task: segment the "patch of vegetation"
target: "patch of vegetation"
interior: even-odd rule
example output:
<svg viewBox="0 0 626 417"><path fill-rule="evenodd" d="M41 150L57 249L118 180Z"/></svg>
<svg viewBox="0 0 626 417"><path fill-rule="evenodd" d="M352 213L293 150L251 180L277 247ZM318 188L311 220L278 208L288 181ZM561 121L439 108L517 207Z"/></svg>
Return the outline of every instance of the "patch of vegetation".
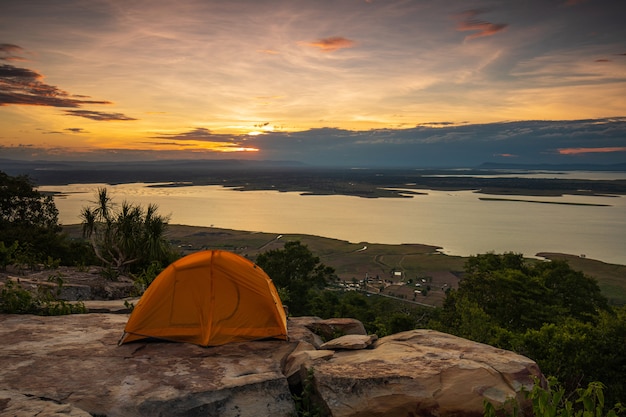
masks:
<svg viewBox="0 0 626 417"><path fill-rule="evenodd" d="M532 390L525 392L526 399L530 401L532 409L532 415L536 417L617 417L626 411L626 407L619 403L612 406L605 403L604 392L604 385L599 382L590 382L586 388L577 388L572 396L567 396L564 387L554 378L548 378L548 387L543 387L540 381L536 380ZM497 408L491 403L485 400L484 407L484 417L517 417L524 415L521 405L514 400L510 400L504 407Z"/></svg>
<svg viewBox="0 0 626 417"><path fill-rule="evenodd" d="M325 415L322 411L322 409L316 400L314 381L314 369L310 368L307 373L307 376L304 381L298 392L293 392L292 395L295 405L297 417L321 417Z"/></svg>
<svg viewBox="0 0 626 417"><path fill-rule="evenodd" d="M51 316L52 315L61 315L86 313L87 309L82 302L70 302L57 298L60 294L63 284L62 278L52 276L49 281L57 283L56 291L52 291L48 286L39 285L34 292L24 289L20 283L9 280L6 282L0 291L0 312L11 314L31 314Z"/></svg>
<svg viewBox="0 0 626 417"><path fill-rule="evenodd" d="M148 267L137 274L131 274L134 284L136 291L136 295L142 295L148 287L150 285L163 269L161 265L157 262L152 262Z"/></svg>
<svg viewBox="0 0 626 417"><path fill-rule="evenodd" d="M93 251L85 246L85 241L69 239L58 223L58 211L51 196L38 192L32 180L26 176L11 177L0 170L0 270L4 271L10 266L14 266L21 271L55 267L59 265L94 264Z"/></svg>
<svg viewBox="0 0 626 417"><path fill-rule="evenodd" d="M173 251L165 236L168 218L158 214L158 207L150 203L146 208L125 201L118 210L106 188L100 188L97 193L97 199L92 207L84 207L81 213L83 237L88 238L96 256L105 266L108 272L107 278L116 279L114 273L133 272L141 271L156 262L165 267L177 258L178 254Z"/></svg>
<svg viewBox="0 0 626 417"><path fill-rule="evenodd" d="M310 309L310 293L324 289L327 283L336 280L334 269L321 263L319 257L314 256L310 250L298 241L286 242L283 249L274 249L261 254L257 257L256 262L272 279L276 287L280 288L289 306L290 312L297 316L305 315Z"/></svg>

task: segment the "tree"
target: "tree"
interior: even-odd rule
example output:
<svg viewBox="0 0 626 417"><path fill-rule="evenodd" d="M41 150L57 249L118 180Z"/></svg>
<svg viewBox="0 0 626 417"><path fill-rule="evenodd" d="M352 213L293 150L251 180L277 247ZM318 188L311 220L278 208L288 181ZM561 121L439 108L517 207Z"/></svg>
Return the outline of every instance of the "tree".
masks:
<svg viewBox="0 0 626 417"><path fill-rule="evenodd" d="M552 262L539 263L534 267L533 272L548 290L551 301L560 311L560 315L566 315L585 322L594 321L599 312L608 310L608 300L602 295L596 280L590 277L586 276L581 272L572 270L565 261L550 261Z"/></svg>
<svg viewBox="0 0 626 417"><path fill-rule="evenodd" d="M151 203L147 208L124 201L119 210L117 210L106 188L99 188L97 194L97 200L92 207L84 207L81 213L83 230L83 236L89 239L97 257L108 267L119 273L127 271L138 271L148 267L153 261L165 266L173 260L174 255L165 235L167 227L168 217L157 214L158 207Z"/></svg>
<svg viewBox="0 0 626 417"><path fill-rule="evenodd" d="M626 314L621 310L612 310L601 293L596 281L580 272L572 270L568 264L561 261L541 262L524 260L522 256L510 253L501 255L491 253L470 258L466 265L466 274L460 282L458 290L451 290L447 295L437 321L433 320L431 324L434 328L467 338L518 352L536 361L545 374L552 375L563 381L569 393L581 384L599 380L607 386L607 395L613 400L624 400L625 386L623 376L626 371L626 356L624 336L626 332Z"/></svg>
<svg viewBox="0 0 626 417"><path fill-rule="evenodd" d="M520 254L506 253L502 255L488 254L470 257L466 264L466 273L460 283L456 294L443 308L453 308L452 302L459 299L465 299L476 304L489 316L494 323L504 329L515 332L523 332L529 329L538 329L545 323L557 323L561 317L570 317L584 321L593 321L599 312L608 310L608 302L602 295L596 281L580 272L572 270L567 263L560 261L527 263Z"/></svg>
<svg viewBox="0 0 626 417"><path fill-rule="evenodd" d="M415 320L408 314L403 313L399 312L394 312L391 316L389 320L389 331L391 334L411 330L415 328Z"/></svg>
<svg viewBox="0 0 626 417"><path fill-rule="evenodd" d="M50 256L55 256L55 251L61 244L62 239L60 226L58 222L58 211L54 203L52 196L43 194L36 190L35 186L28 176L20 176L14 177L0 171L0 242L4 242L4 247L10 248L19 241L19 251L28 255L30 262L36 263Z"/></svg>
<svg viewBox="0 0 626 417"><path fill-rule="evenodd" d="M276 249L257 255L256 262L269 276L280 291L286 291L289 302L289 311L295 315L308 314L312 294L309 292L324 288L328 281L335 280L335 273L334 269L321 263L319 257L314 256L307 246L298 241L290 241L285 243L283 249Z"/></svg>
<svg viewBox="0 0 626 417"><path fill-rule="evenodd" d="M536 360L544 374L557 376L569 393L577 388L581 382L601 381L607 388L607 396L611 401L624 400L626 396L626 385L624 378L626 371L626 308L622 307L611 313L602 311L595 323L586 323L570 317L564 319L558 324L546 324L536 330L532 329L520 336L516 345L516 351Z"/></svg>

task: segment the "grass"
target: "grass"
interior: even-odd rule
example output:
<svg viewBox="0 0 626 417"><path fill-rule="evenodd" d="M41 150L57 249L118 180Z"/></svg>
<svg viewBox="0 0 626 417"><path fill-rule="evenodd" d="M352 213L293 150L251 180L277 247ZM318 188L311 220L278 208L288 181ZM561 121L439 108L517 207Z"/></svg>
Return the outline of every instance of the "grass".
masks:
<svg viewBox="0 0 626 417"><path fill-rule="evenodd" d="M453 288L458 284L458 278L462 273L466 257L444 255L434 246L414 244L393 245L373 244L366 242L352 243L340 240L300 234L279 234L179 225L169 225L168 236L171 242L185 254L207 249L221 249L231 251L252 259L256 258L257 254L273 249L282 249L286 241L298 240L305 244L325 264L334 268L338 276L345 281L360 280L366 277L399 281L392 273L401 270L405 279L419 279L430 276L434 299L440 299L437 295L444 283ZM626 266L606 263L573 255L553 253L542 253L537 255L549 259L562 259L567 261L572 268L596 279L603 293L613 305L626 305ZM80 236L80 225L71 225L64 228L72 237Z"/></svg>
<svg viewBox="0 0 626 417"><path fill-rule="evenodd" d="M589 259L574 255L554 253L540 253L536 255L552 260L566 260L572 269L581 271L587 275L596 279L601 290L604 296L608 298L610 303L616 305L622 305L626 304L626 266L606 263L597 260Z"/></svg>

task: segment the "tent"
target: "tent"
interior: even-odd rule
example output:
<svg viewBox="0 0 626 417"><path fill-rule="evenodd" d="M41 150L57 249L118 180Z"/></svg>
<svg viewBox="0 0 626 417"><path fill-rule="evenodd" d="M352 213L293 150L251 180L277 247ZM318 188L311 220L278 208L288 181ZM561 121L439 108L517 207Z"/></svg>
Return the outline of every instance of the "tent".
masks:
<svg viewBox="0 0 626 417"><path fill-rule="evenodd" d="M154 338L180 342L187 342L203 346L214 346L233 342L269 338L287 339L286 315L276 289L268 275L259 267L249 260L231 252L215 250L192 253L172 263L155 278L135 307L127 323L120 344L147 338Z"/></svg>

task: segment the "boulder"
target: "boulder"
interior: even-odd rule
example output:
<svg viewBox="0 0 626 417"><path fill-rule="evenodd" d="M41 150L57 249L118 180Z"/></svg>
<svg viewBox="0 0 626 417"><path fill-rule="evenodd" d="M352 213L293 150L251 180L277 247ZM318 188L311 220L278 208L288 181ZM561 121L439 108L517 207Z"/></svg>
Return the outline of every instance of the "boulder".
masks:
<svg viewBox="0 0 626 417"><path fill-rule="evenodd" d="M314 369L313 383L315 391L332 417L382 416L435 416L440 417L483 416L484 400L488 400L497 406L503 405L508 398L517 398L520 403L524 402L522 387L531 390L535 377L541 378L541 373L536 363L527 358L514 353L446 334L430 330L415 330L380 338L370 349L351 351L336 351L332 357L308 362L308 366Z"/></svg>
<svg viewBox="0 0 626 417"><path fill-rule="evenodd" d="M335 351L331 350L318 350L308 342L300 341L294 351L288 355L283 366L283 373L288 379L290 386L297 386L301 384L300 375L300 371L303 367L305 370L309 368L312 362L318 359L328 359L334 355Z"/></svg>
<svg viewBox="0 0 626 417"><path fill-rule="evenodd" d="M332 318L329 319L313 321L305 326L318 335L319 335L325 340L329 340L334 339L340 336L356 334L357 335L367 335L364 325L358 320L351 318Z"/></svg>
<svg viewBox="0 0 626 417"><path fill-rule="evenodd" d="M289 317L287 322L288 330L288 337L290 341L306 341L318 349L324 342L320 336L312 331L309 327L312 323L323 320L318 317L304 316L306 317Z"/></svg>
<svg viewBox="0 0 626 417"><path fill-rule="evenodd" d="M340 350L347 349L352 350L356 350L368 348L373 342L377 340L377 335L364 335L350 334L333 339L321 345L319 349Z"/></svg>

